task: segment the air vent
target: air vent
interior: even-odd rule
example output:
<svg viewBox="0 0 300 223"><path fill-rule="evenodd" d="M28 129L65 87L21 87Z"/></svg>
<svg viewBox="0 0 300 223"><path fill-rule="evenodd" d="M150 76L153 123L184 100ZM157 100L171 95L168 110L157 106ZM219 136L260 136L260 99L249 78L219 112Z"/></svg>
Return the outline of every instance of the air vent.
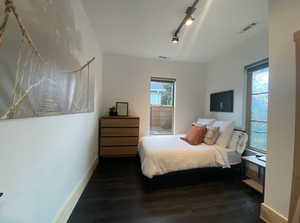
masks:
<svg viewBox="0 0 300 223"><path fill-rule="evenodd" d="M168 57L164 56L159 56L158 58L162 60L165 60L170 59Z"/></svg>
<svg viewBox="0 0 300 223"><path fill-rule="evenodd" d="M243 28L239 33L241 34L247 32L253 28L253 27L257 26L258 23L256 22L254 22L250 24Z"/></svg>

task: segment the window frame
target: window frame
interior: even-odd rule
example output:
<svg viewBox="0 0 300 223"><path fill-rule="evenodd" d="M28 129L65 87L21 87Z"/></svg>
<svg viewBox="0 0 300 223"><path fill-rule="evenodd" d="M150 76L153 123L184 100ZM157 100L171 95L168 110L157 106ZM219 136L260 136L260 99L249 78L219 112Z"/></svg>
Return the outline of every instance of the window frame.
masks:
<svg viewBox="0 0 300 223"><path fill-rule="evenodd" d="M171 106L175 107L175 95L176 79L174 78L167 78L155 77L151 77L151 79L150 83L153 82L169 83L173 84L172 95L172 104L170 105L166 105L167 106ZM164 106L165 105L160 105L160 106Z"/></svg>
<svg viewBox="0 0 300 223"><path fill-rule="evenodd" d="M252 96L255 95L259 95L268 94L268 99L269 97L269 89L268 92L256 93L252 93L253 74L254 72L262 69L269 68L269 59L267 58L252 64L251 64L245 67L245 72L247 76L247 94L246 115L246 132L247 130L249 136L248 145L248 149L261 153L266 154L268 153L268 146L265 150L253 147L250 145L251 137L251 123L255 122L258 123L266 123L268 126L268 119L267 121L253 120L251 119L252 107ZM268 136L268 130L267 132L267 138ZM269 113L269 109L268 107L268 111Z"/></svg>
<svg viewBox="0 0 300 223"><path fill-rule="evenodd" d="M175 127L176 129L175 122L175 117L176 93L176 78L172 78L156 77L151 77L150 82L150 86L152 81L155 82L169 83L173 84L172 94L173 98L172 103L171 105L160 105L158 106L164 107L164 106L168 107L172 107L173 108L172 117L172 131L170 135L174 135L175 133ZM152 134L151 131L152 116L152 112L150 108L150 127L149 132L150 130L150 135L166 135L164 134ZM150 100L150 107L152 106L151 102L151 98ZM151 86L149 87L151 88ZM151 93L151 89L150 90ZM151 97L151 95L149 96Z"/></svg>

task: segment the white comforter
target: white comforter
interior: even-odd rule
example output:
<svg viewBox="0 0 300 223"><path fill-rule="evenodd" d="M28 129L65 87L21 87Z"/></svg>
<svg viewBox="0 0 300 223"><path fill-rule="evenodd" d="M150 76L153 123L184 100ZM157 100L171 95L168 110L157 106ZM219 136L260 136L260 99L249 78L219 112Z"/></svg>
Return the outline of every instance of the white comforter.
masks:
<svg viewBox="0 0 300 223"><path fill-rule="evenodd" d="M141 166L143 174L148 177L151 178L157 175L162 175L170 172L182 170L186 170L195 168L216 167L230 168L227 154L226 149L217 145L213 145L211 146L204 144L193 146L180 139L181 135L177 135L173 136L151 136L143 137L140 143L139 148L139 154L141 161Z"/></svg>

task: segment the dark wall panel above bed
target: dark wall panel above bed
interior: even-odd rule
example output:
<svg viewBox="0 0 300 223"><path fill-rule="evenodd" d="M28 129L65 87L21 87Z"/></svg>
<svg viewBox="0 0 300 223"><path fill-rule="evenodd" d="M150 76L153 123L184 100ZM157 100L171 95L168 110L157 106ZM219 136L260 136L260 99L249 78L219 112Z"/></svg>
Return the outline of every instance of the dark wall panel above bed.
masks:
<svg viewBox="0 0 300 223"><path fill-rule="evenodd" d="M213 112L233 112L234 102L234 91L232 90L229 91L221 92L211 94L210 97L210 111Z"/></svg>

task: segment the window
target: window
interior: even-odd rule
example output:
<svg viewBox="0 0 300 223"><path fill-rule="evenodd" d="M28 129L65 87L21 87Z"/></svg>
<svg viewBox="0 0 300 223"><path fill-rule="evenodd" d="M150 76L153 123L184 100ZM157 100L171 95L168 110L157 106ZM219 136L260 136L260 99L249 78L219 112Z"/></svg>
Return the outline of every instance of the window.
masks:
<svg viewBox="0 0 300 223"><path fill-rule="evenodd" d="M151 104L150 105L150 113L151 111L150 118L151 123L150 126L150 133L153 135L166 135L173 134L174 126L173 121L174 123L174 106L175 84L175 79L159 78L151 78L150 99Z"/></svg>
<svg viewBox="0 0 300 223"><path fill-rule="evenodd" d="M249 145L250 149L257 150L255 151L266 153L267 149L268 122L268 109L269 87L269 67L268 60L263 60L253 65L247 66L246 69L248 77L248 87L247 124L247 128L249 135Z"/></svg>

